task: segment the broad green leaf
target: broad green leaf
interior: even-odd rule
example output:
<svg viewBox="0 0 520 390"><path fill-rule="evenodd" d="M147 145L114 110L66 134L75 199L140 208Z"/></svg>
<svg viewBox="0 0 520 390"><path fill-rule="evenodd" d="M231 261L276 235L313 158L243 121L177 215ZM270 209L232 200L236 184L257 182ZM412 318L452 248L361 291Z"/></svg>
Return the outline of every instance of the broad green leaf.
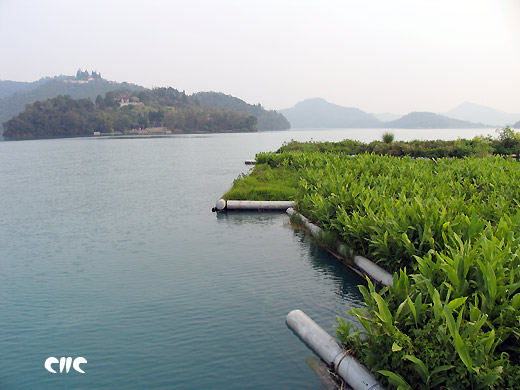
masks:
<svg viewBox="0 0 520 390"><path fill-rule="evenodd" d="M439 372L446 371L450 369L456 367L452 365L442 365L444 366L439 366L434 369L431 371L431 375L433 375Z"/></svg>
<svg viewBox="0 0 520 390"><path fill-rule="evenodd" d="M410 355L407 355L402 358L409 360L414 363L414 368L418 373L426 384L427 381L429 376L430 376L429 371L426 366L421 360L414 356Z"/></svg>
<svg viewBox="0 0 520 390"><path fill-rule="evenodd" d="M463 331L463 338L466 338L477 333L485 323L488 318L488 314L484 314L477 322L475 322L472 324L470 323L467 328Z"/></svg>
<svg viewBox="0 0 520 390"><path fill-rule="evenodd" d="M439 293L437 289L433 289L433 294L432 296L434 313L435 319L439 319L441 315L442 311L442 304L441 302Z"/></svg>
<svg viewBox="0 0 520 390"><path fill-rule="evenodd" d="M453 316L451 311L448 306L445 306L443 310L446 320L447 325L451 335L453 339L454 338L456 331L456 324Z"/></svg>
<svg viewBox="0 0 520 390"><path fill-rule="evenodd" d="M467 299L467 297L462 297L454 299L448 303L448 305L449 309L453 311L453 310L457 309L460 306L464 304Z"/></svg>
<svg viewBox="0 0 520 390"><path fill-rule="evenodd" d="M402 347L397 344L394 342L392 346L392 350L393 352L397 352L402 350Z"/></svg>
<svg viewBox="0 0 520 390"><path fill-rule="evenodd" d="M458 331L455 331L454 340L455 344L455 348L459 356L463 362L470 371L475 371L479 369L473 367L473 362L469 353L467 346L462 339Z"/></svg>
<svg viewBox="0 0 520 390"><path fill-rule="evenodd" d="M399 375L390 371L384 370L379 370L377 372L388 377L390 382L395 385L399 385L404 387L406 389L412 389L412 387Z"/></svg>
<svg viewBox="0 0 520 390"><path fill-rule="evenodd" d="M398 320L403 310L407 305L408 304L407 300L404 300L399 306L396 312L395 317L396 321ZM405 311L405 316L407 313L407 311ZM408 310L410 310L409 308Z"/></svg>
<svg viewBox="0 0 520 390"><path fill-rule="evenodd" d="M510 303L512 307L516 310L518 310L520 307L520 293L518 293L512 298Z"/></svg>
<svg viewBox="0 0 520 390"><path fill-rule="evenodd" d="M414 320L417 327L417 313L415 305L411 300L410 297L407 297L407 302L410 309L414 318Z"/></svg>
<svg viewBox="0 0 520 390"><path fill-rule="evenodd" d="M484 351L487 355L488 354L491 352L491 349L495 341L495 331L493 328L489 333L487 337L481 340L483 341L480 342L484 343Z"/></svg>
<svg viewBox="0 0 520 390"><path fill-rule="evenodd" d="M383 298L377 293L373 291L372 296L376 302L378 307L378 312L376 312L376 315L387 325L388 329L388 331L392 331L392 327L393 319L392 315L389 310L387 305Z"/></svg>

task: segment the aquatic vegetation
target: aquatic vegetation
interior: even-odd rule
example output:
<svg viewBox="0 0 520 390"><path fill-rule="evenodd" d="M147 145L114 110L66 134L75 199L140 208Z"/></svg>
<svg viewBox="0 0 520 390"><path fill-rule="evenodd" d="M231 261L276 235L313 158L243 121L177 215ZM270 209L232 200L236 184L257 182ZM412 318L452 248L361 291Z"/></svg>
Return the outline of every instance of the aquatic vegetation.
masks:
<svg viewBox="0 0 520 390"><path fill-rule="evenodd" d="M341 319L337 335L348 347L356 350L361 361L398 388L515 388L520 378L520 258L520 213L517 208L520 197L520 167L517 162L499 157L427 160L369 155L347 157L336 154L313 153L296 159L292 165L299 167L301 192L296 205L302 213L329 231L335 232L356 251L376 261L389 270L395 271L394 286L376 291L369 281L368 287L360 286L367 308L352 310L363 329L353 333Z"/></svg>
<svg viewBox="0 0 520 390"><path fill-rule="evenodd" d="M402 157L406 156L431 158L454 157L458 158L474 156L481 157L492 155L503 155L520 154L520 133L516 133L508 127L497 130L498 137L494 139L490 136L477 136L470 140L464 139L451 140L447 141L441 140L415 140L406 142L394 140L393 134L389 132L384 133L381 141L376 140L369 143L350 140L346 140L339 142L302 142L292 141L285 144L278 149L277 153L290 152L301 152L342 153L350 155L369 153Z"/></svg>
<svg viewBox="0 0 520 390"><path fill-rule="evenodd" d="M487 222L494 224L517 208L520 197L520 167L517 162L498 157L486 158L423 160L385 156L363 155L347 158L337 155L310 154L305 156L308 161L304 163L302 157L294 164L300 164L300 196L297 200L297 207L306 216L328 230L334 231L357 252L375 260L388 270L396 271L405 266L412 271L416 268L415 256L423 256L431 250L442 250L448 243L451 236L458 234L463 241L473 240L476 231Z"/></svg>
<svg viewBox="0 0 520 390"><path fill-rule="evenodd" d="M503 131L497 141L486 138L452 141L423 141L361 144L355 141L336 143L288 143L277 152L259 154L256 159L274 169L292 169L299 176L296 206L299 211L326 231L330 242L340 237L355 253L364 255L394 273L394 285L377 291L369 280L360 288L367 308L350 310L362 326L357 330L338 316L337 336L388 388L409 389L423 388L428 389L515 389L520 381L520 213L520 166L517 161L489 154L511 154L515 149L514 133Z"/></svg>
<svg viewBox="0 0 520 390"><path fill-rule="evenodd" d="M363 327L361 331L351 332L341 319L337 331L340 341L357 351L358 358L372 370L386 377L399 388L479 388L517 388L520 378L520 317L518 313L520 306L520 268L519 251L520 237L517 233L520 221L520 214L516 213L513 217L504 217L498 229L489 224L481 229L473 242L464 242L455 234L443 252L432 251L422 258L417 258L418 270L407 275L405 268L394 274L394 286L377 291L368 280L368 287L360 286L367 308L351 310Z"/></svg>
<svg viewBox="0 0 520 390"><path fill-rule="evenodd" d="M246 175L240 175L234 182L233 186L230 191L223 195L223 199L244 200L266 200L270 201L277 200L294 200L296 195L298 182L298 174L292 167L281 167L275 170L266 164L258 164L250 174Z"/></svg>

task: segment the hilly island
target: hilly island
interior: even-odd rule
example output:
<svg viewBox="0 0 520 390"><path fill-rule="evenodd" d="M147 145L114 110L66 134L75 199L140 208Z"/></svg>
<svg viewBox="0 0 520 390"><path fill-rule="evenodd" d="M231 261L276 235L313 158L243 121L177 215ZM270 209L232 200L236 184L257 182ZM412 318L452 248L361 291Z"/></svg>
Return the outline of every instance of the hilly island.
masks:
<svg viewBox="0 0 520 390"><path fill-rule="evenodd" d="M0 82L0 112L4 130L3 136L9 139L20 139L52 137L86 136L101 133L120 133L124 134L157 132L170 133L193 132L249 132L261 130L275 130L288 129L290 125L283 115L273 111L265 110L260 104L251 105L235 97L215 92L200 92L191 96L174 88L168 87L150 89L127 83L116 83L102 79L99 73L78 70L76 76L61 76L45 79L32 83Z"/></svg>

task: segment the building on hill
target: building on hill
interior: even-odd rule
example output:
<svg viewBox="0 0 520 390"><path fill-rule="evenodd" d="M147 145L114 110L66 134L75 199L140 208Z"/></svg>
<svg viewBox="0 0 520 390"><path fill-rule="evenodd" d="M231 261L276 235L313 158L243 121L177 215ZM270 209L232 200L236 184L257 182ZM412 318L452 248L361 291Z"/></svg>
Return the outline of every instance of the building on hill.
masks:
<svg viewBox="0 0 520 390"><path fill-rule="evenodd" d="M129 103L130 102L129 97L128 95L124 94L120 94L118 97L120 105L121 106L122 106Z"/></svg>

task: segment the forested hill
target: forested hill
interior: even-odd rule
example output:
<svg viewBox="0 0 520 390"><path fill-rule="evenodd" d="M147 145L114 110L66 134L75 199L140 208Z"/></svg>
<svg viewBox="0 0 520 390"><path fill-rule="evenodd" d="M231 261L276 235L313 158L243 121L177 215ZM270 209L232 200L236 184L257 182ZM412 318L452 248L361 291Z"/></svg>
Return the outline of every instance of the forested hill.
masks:
<svg viewBox="0 0 520 390"><path fill-rule="evenodd" d="M190 96L191 99L198 103L201 107L223 109L232 109L254 115L258 120L257 124L258 130L284 130L290 128L290 123L283 115L273 110L265 110L260 104L252 105L238 98L218 92L199 92Z"/></svg>
<svg viewBox="0 0 520 390"><path fill-rule="evenodd" d="M488 126L483 125L451 118L429 112L413 112L396 120L386 123L386 127L395 128L425 128L438 129L445 128L443 129L454 128L483 128Z"/></svg>
<svg viewBox="0 0 520 390"><path fill-rule="evenodd" d="M60 76L44 79L31 83L22 83L3 81L0 84L0 96L4 95L0 100L0 124L8 120L24 110L25 106L39 100L51 98L61 95L67 95L73 98L89 98L94 99L99 95L104 95L110 91L123 89L128 90L143 90L144 88L133 84L125 83L118 83L102 79L101 76L94 78L89 74L89 78L85 80L80 78L69 76ZM10 91L16 91L12 94L5 96Z"/></svg>
<svg viewBox="0 0 520 390"><path fill-rule="evenodd" d="M27 105L24 111L4 123L4 137L11 139L82 136L93 135L94 132L107 133L115 132L122 133L137 133L151 127L156 128L163 128L167 131L178 133L185 132L231 132L256 131L256 117L236 110L228 109L214 109L202 107L188 98L185 93L172 88L157 88L152 90L144 89L135 91L125 90L108 92L104 98L99 94L93 102L90 98L77 99L61 95L57 97L40 101Z"/></svg>
<svg viewBox="0 0 520 390"><path fill-rule="evenodd" d="M69 96L74 99L87 98L94 100L99 95L103 96L110 91L145 91L144 87L128 83L119 83L103 79L100 73L78 70L75 76L59 76L43 78L34 82L0 81L0 134L2 124L22 112L26 105L42 100L62 96ZM290 128L290 124L283 115L273 110L266 110L259 104L251 105L236 97L215 92L199 92L190 96L184 95L193 107L197 106L204 109L217 110L233 110L257 117L256 128L260 130L281 130ZM186 131L193 131L192 126Z"/></svg>

